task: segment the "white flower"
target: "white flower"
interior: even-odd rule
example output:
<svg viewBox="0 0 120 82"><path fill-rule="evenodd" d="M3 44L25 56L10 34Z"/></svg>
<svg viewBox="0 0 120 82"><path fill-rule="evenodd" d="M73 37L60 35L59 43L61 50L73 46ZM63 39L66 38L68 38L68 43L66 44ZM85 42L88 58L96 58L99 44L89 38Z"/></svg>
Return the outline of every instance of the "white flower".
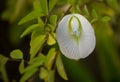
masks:
<svg viewBox="0 0 120 82"><path fill-rule="evenodd" d="M76 59L76 60L78 59L87 57L94 49L95 47L96 41L93 28L92 27L88 20L86 18L79 14L70 14L65 16L64 16L62 20L59 22L56 32L56 36L58 43L59 46L61 51L63 54L64 55L69 58L72 59Z"/></svg>

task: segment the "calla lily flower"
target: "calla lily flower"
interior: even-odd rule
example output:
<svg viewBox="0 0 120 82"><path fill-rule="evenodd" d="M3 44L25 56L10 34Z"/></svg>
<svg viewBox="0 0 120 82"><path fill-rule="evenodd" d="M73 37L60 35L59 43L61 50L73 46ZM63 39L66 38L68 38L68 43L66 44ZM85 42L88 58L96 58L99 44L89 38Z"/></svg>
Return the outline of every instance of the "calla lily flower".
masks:
<svg viewBox="0 0 120 82"><path fill-rule="evenodd" d="M61 21L60 21L56 30L56 38L59 46L62 53L62 54L68 58L78 60L78 59L87 57L90 53L91 54L95 47L96 41L94 31L91 25L87 19L83 16L79 14L71 14L64 16Z"/></svg>

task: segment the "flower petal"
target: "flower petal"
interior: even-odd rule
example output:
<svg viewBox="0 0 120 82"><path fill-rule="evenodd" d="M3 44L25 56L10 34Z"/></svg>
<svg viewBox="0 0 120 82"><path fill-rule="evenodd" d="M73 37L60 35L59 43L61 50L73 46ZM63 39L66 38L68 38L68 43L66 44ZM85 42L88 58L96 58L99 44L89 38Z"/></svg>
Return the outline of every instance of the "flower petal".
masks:
<svg viewBox="0 0 120 82"><path fill-rule="evenodd" d="M94 31L91 25L86 18L81 15L77 14L69 14L71 15L67 15L59 22L58 27L56 31L56 36L60 49L63 54L64 55L69 58L72 59L78 59L87 57L90 53L94 50L96 41L95 38ZM80 34L82 34L78 37L79 39L78 43L75 39L74 37L73 39L73 35L69 33L69 23L70 19L72 16L76 16L79 20L81 24L82 29ZM74 19L72 22L73 23L75 23ZM71 25L74 26L74 24ZM75 26L77 26L76 23Z"/></svg>

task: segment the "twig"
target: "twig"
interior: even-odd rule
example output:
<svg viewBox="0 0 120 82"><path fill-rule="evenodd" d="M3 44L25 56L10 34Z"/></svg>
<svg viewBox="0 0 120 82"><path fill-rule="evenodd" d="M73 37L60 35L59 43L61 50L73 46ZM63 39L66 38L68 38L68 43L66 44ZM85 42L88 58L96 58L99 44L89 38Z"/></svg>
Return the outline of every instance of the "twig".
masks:
<svg viewBox="0 0 120 82"><path fill-rule="evenodd" d="M68 13L72 6L73 5L70 5L67 10L63 13L61 17L58 21L55 27L54 32L56 31L58 24L63 17Z"/></svg>

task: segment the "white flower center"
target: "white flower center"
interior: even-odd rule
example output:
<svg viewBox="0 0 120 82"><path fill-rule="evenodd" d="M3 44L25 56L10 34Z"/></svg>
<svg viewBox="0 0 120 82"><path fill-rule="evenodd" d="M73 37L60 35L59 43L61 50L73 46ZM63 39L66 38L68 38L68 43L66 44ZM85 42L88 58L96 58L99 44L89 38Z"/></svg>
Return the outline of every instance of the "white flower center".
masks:
<svg viewBox="0 0 120 82"><path fill-rule="evenodd" d="M69 26L68 24L69 30L70 32L77 41L79 40L81 33L81 28L82 30L81 24L79 20L76 16L72 16L69 21Z"/></svg>

